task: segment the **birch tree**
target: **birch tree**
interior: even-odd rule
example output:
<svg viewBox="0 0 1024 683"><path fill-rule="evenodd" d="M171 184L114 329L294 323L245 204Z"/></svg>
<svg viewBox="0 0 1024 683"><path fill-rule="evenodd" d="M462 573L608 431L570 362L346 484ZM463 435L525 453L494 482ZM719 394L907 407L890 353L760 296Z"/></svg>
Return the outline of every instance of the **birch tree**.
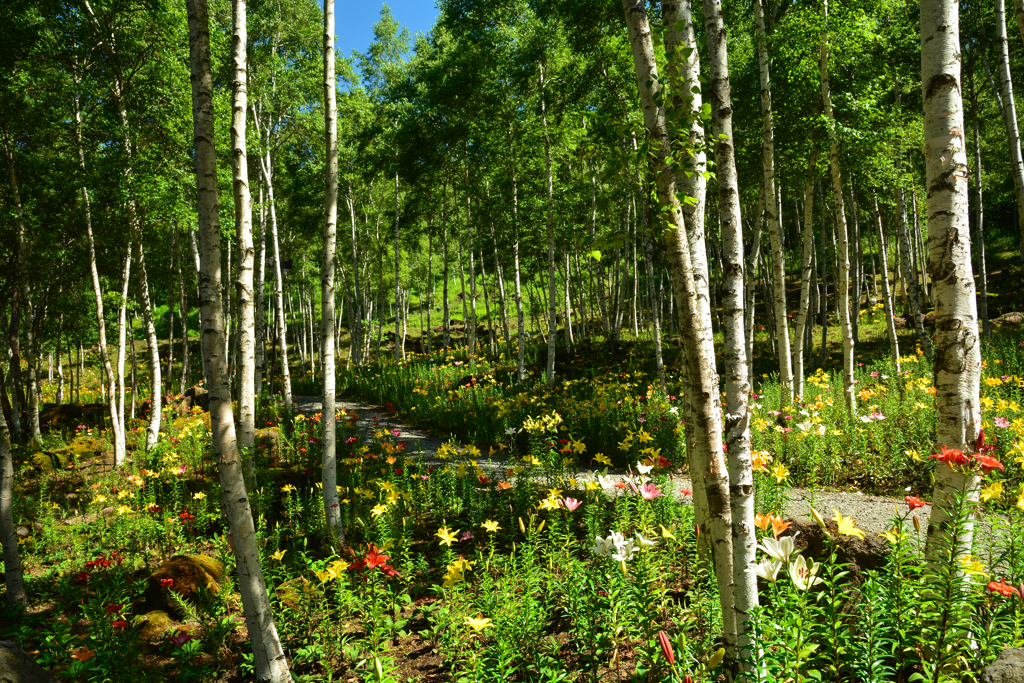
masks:
<svg viewBox="0 0 1024 683"><path fill-rule="evenodd" d="M234 542L238 583L247 628L253 648L255 676L258 683L285 683L292 680L270 607L264 578L259 559L259 550L236 437L224 343L224 323L222 306L220 232L213 111L213 85L206 0L188 0L188 16L198 214L201 267L198 273L202 322L202 344L204 373L209 391L211 426L222 494L222 504Z"/></svg>
<svg viewBox="0 0 1024 683"><path fill-rule="evenodd" d="M148 348L151 374L150 401L150 417L146 438L146 451L156 445L160 429L162 402L161 364L159 354L159 345L154 321L146 267L141 219L134 192L135 172L133 161L133 147L127 110L123 73L120 56L115 46L114 33L103 28L89 1L83 0L83 4L97 40L111 63L110 90L118 115L120 139L125 156L124 179L127 190L125 206L127 210L130 235L134 248L134 257L138 278L137 286Z"/></svg>
<svg viewBox="0 0 1024 683"><path fill-rule="evenodd" d="M927 201L929 270L936 317L934 372L937 446L960 450L972 450L981 429L980 386L981 364L974 279L971 260L968 209L968 176L962 100L958 2L954 0L921 0L921 58ZM949 519L948 506L958 491L965 491L968 498L977 501L980 477L960 472L937 462L926 555L935 558L946 541L942 532ZM968 550L974 526L968 522L962 542Z"/></svg>
<svg viewBox="0 0 1024 683"><path fill-rule="evenodd" d="M13 509L14 485L14 472L10 436L3 410L0 410L0 544L3 550L3 559L6 599L9 606L27 605L29 601L24 585L18 538Z"/></svg>
<svg viewBox="0 0 1024 683"><path fill-rule="evenodd" d="M785 259L779 227L780 218L776 198L773 113L766 25L762 0L753 0L760 81L760 101L762 116L762 157L763 185L766 199L765 208L773 259L773 307L775 315L776 335L781 389L780 393L781 411L793 401L793 373L790 348L786 298Z"/></svg>
<svg viewBox="0 0 1024 683"><path fill-rule="evenodd" d="M82 200L89 254L89 264L95 302L99 338L98 343L101 360L107 381L115 466L120 468L126 457L124 438L118 406L117 389L118 384L110 358L106 336L106 327L103 302L103 293L97 267L95 244L92 227L92 211L87 187L83 184L80 189ZM86 170L84 151L82 143L82 124L78 92L73 95L76 145L78 154L79 168L84 177Z"/></svg>
<svg viewBox="0 0 1024 683"><path fill-rule="evenodd" d="M337 247L338 183L338 148L337 111L334 43L335 39L335 0L324 0L323 39L324 69L323 83L325 108L325 144L326 148L325 191L324 250L321 274L321 366L323 382L322 413L322 487L326 526L331 539L344 545L345 539L337 488L336 427L335 383L336 379L335 360L335 259ZM396 252L398 247L397 222L398 218L397 179L396 174Z"/></svg>
<svg viewBox="0 0 1024 683"><path fill-rule="evenodd" d="M236 287L238 300L240 365L238 403L240 430L239 446L242 453L246 491L254 492L256 487L256 476L254 458L252 452L255 442L255 334L254 269L255 251L252 232L252 204L248 175L246 128L248 105L247 87L248 83L247 46L247 0L232 0L233 27L232 52L233 79L231 132L233 189L236 234L239 253ZM183 310L183 319L187 319L187 310ZM182 333L188 334L185 326Z"/></svg>
<svg viewBox="0 0 1024 683"><path fill-rule="evenodd" d="M1017 218L1020 244L1024 244L1024 156L1021 149L1021 140L1011 77L1005 13L1005 0L995 0L995 16L997 52L999 59L999 80L1001 99L1001 108L1005 125L1009 150L1011 171L1017 210ZM1021 22L1022 18L1022 0L1016 0L1018 25L1024 39L1024 26ZM1020 256L1024 260L1024 251Z"/></svg>
<svg viewBox="0 0 1024 683"><path fill-rule="evenodd" d="M751 609L758 605L754 497L754 487L750 443L749 385L744 320L744 247L732 119L733 108L724 17L720 0L704 0L705 29L709 58L709 76L708 98L710 103L717 175L719 216L722 232L723 290L723 353L726 381L726 407L722 420L728 454L728 479L730 495L733 582L734 643L726 630L726 678L735 680L742 668L740 661L749 647L762 647L759 643L751 643L746 631ZM762 105L766 113L765 158L770 157L771 141L770 89L766 101L767 67L765 63L761 73ZM784 368L789 365L788 325L783 315L780 333L780 359L785 358ZM766 196L774 185L774 170L769 173L766 160L765 178ZM778 236L776 215L775 240L778 244L778 257L782 263L781 242ZM785 295L783 283L781 310L785 310ZM776 278L783 279L782 268L776 268Z"/></svg>
<svg viewBox="0 0 1024 683"><path fill-rule="evenodd" d="M832 106L829 67L828 1L823 0L825 29L821 37L820 52L820 84L830 144L829 153L838 238L838 254L837 302L843 345L843 379L845 404L850 417L855 418L857 413L854 377L854 341L850 316L850 264L848 236L841 171L839 163L839 142L837 126Z"/></svg>
<svg viewBox="0 0 1024 683"><path fill-rule="evenodd" d="M813 225L814 187L814 173L819 153L817 147L813 147L808 163L809 176L804 185L803 191L804 213L804 228L801 264L801 291L797 322L793 347L794 383L795 396L803 400L804 378L803 359L807 325L810 317L813 328L813 314L810 310L810 298L812 279L814 275L813 260L815 243Z"/></svg>
<svg viewBox="0 0 1024 683"><path fill-rule="evenodd" d="M696 453L690 460L700 467L692 472L694 487L705 487L710 517L709 530L711 535L715 570L723 615L723 636L726 646L726 670L734 673L737 666L737 618L734 595L732 520L729 492L729 478L722 446L722 424L718 380L712 348L709 355L710 330L702 328L697 291L694 283L689 244L679 200L676 193L675 173L669 167L671 148L666 121L666 111L658 104L662 95L644 0L622 0L643 114L653 158L660 221L665 225L662 238L676 297L685 348L689 400L693 401L696 420L693 442L686 445ZM722 30L720 7L716 24L710 23L711 30ZM705 18L710 22L716 21L708 16L716 11L705 6Z"/></svg>

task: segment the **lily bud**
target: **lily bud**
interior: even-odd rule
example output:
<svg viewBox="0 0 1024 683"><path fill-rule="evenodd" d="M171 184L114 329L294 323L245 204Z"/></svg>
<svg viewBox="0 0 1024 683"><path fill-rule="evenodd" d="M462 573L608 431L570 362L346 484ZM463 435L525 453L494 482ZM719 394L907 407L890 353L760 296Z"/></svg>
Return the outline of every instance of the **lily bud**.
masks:
<svg viewBox="0 0 1024 683"><path fill-rule="evenodd" d="M657 637L660 646L663 654L670 665L674 665L675 659L674 652L668 635L662 630L658 632Z"/></svg>
<svg viewBox="0 0 1024 683"><path fill-rule="evenodd" d="M827 529L827 525L825 521L815 508L811 507L811 514L813 518L823 529Z"/></svg>
<svg viewBox="0 0 1024 683"><path fill-rule="evenodd" d="M912 519L915 530L919 534L921 530L921 523L919 519L916 515L913 515Z"/></svg>
<svg viewBox="0 0 1024 683"><path fill-rule="evenodd" d="M519 528L520 528L522 533L525 534L526 532L524 523L521 517L518 518Z"/></svg>

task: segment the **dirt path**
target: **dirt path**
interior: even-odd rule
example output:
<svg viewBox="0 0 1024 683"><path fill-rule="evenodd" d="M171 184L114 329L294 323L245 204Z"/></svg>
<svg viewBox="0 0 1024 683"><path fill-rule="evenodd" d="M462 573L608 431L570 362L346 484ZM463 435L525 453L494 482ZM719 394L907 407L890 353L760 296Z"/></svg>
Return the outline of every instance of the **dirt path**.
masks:
<svg viewBox="0 0 1024 683"><path fill-rule="evenodd" d="M793 487L789 492L787 517L807 523L811 522L810 509L811 504L827 518L833 515L832 508L838 509L844 516L854 516L859 527L872 534L877 534L892 527L891 520L898 512L906 512L905 502L896 498L865 495L857 492L815 491ZM360 402L338 398L337 407L356 413L363 435L369 434L374 427L379 426L398 431L398 439L407 442L407 452L425 460L429 463L440 462L433 457L444 441L423 430L412 427L397 417L390 416L384 408ZM308 414L321 412L321 397L296 396L292 399L300 412ZM477 465L486 472L493 474L501 471L508 463L504 460L476 458ZM689 477L679 476L672 479L672 496L683 497L682 490L691 488ZM925 525L932 507L927 505L915 512ZM620 472L610 474L616 480L620 480L625 474ZM618 491L610 486L605 492L615 496ZM590 476L596 478L596 472L589 472ZM927 492L915 491L915 496Z"/></svg>

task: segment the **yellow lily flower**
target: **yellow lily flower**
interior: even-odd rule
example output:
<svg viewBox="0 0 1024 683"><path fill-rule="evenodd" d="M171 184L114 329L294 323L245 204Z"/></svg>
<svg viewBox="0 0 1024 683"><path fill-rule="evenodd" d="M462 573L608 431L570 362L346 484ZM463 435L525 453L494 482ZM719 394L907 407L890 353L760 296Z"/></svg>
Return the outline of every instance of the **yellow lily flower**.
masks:
<svg viewBox="0 0 1024 683"><path fill-rule="evenodd" d="M835 515L832 519L836 522L839 534L856 537L862 540L866 537L863 530L857 528L855 519L851 517L844 517L837 509L833 508Z"/></svg>
<svg viewBox="0 0 1024 683"><path fill-rule="evenodd" d="M435 536L439 537L441 545L447 546L451 546L452 542L456 541L459 530L452 531L447 528L449 527L443 527L435 533Z"/></svg>

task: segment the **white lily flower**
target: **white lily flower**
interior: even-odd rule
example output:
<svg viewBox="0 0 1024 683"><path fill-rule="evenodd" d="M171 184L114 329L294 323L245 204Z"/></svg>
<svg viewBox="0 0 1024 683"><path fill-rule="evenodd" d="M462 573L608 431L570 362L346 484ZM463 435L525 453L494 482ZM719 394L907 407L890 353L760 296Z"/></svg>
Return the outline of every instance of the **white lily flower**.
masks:
<svg viewBox="0 0 1024 683"><path fill-rule="evenodd" d="M816 563L812 560L808 560L802 556L798 556L789 566L789 573L795 587L801 591L805 591L817 584L822 583L822 579L816 575L821 566L820 563Z"/></svg>
<svg viewBox="0 0 1024 683"><path fill-rule="evenodd" d="M774 584L778 579L778 574L783 565L780 561L765 558L755 566L755 571L758 576Z"/></svg>
<svg viewBox="0 0 1024 683"><path fill-rule="evenodd" d="M678 407L674 406L672 406L668 411L669 413L674 415L678 415Z"/></svg>
<svg viewBox="0 0 1024 683"><path fill-rule="evenodd" d="M509 436L515 435L518 431L516 428L512 427L505 430L505 434Z"/></svg>
<svg viewBox="0 0 1024 683"><path fill-rule="evenodd" d="M761 549L774 559L787 564L790 562L790 558L794 553L795 549L794 536L788 536L780 539L764 538L757 547Z"/></svg>
<svg viewBox="0 0 1024 683"><path fill-rule="evenodd" d="M607 538L603 538L599 536L595 536L595 544L591 549L591 551L598 555L605 556L609 556L616 548L611 536Z"/></svg>
<svg viewBox="0 0 1024 683"><path fill-rule="evenodd" d="M602 475L598 475L598 481L603 489L607 489L614 488L614 479L610 476Z"/></svg>
<svg viewBox="0 0 1024 683"><path fill-rule="evenodd" d="M638 461L637 466L638 471L643 475L647 474L653 469L653 465L644 465Z"/></svg>
<svg viewBox="0 0 1024 683"><path fill-rule="evenodd" d="M612 559L618 562L625 562L630 560L639 550L639 548L635 546L631 539L626 539L622 544L617 547L617 552L611 555Z"/></svg>
<svg viewBox="0 0 1024 683"><path fill-rule="evenodd" d="M814 429L814 423L808 420L804 422L796 424L801 430L806 432Z"/></svg>

